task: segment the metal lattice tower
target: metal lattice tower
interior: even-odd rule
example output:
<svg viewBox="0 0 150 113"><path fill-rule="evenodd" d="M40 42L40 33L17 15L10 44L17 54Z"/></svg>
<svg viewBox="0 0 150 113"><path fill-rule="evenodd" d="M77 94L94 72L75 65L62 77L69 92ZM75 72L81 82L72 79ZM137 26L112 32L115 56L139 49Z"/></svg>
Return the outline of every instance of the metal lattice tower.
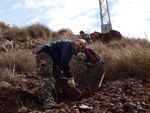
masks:
<svg viewBox="0 0 150 113"><path fill-rule="evenodd" d="M108 5L108 1L106 0L99 0L100 11L101 23L101 29L102 33L109 32L111 29L112 31L112 25L111 24L109 10Z"/></svg>

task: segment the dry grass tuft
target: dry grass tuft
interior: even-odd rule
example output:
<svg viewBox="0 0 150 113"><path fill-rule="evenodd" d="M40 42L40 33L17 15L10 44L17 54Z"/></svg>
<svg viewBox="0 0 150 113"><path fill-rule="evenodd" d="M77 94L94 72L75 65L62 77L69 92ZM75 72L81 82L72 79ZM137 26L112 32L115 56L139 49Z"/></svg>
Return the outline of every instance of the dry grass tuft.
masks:
<svg viewBox="0 0 150 113"><path fill-rule="evenodd" d="M23 75L16 74L15 76L12 71L13 70L11 70L7 68L3 69L1 67L0 72L0 83L2 83L2 82L6 84L4 85L13 86L20 86L24 88L26 88L26 85L30 82L26 80Z"/></svg>
<svg viewBox="0 0 150 113"><path fill-rule="evenodd" d="M16 41L16 42L21 41L27 40L27 39L29 36L27 30L24 28L12 27L8 29L4 32L3 37L6 39Z"/></svg>
<svg viewBox="0 0 150 113"><path fill-rule="evenodd" d="M105 68L109 79L127 78L132 77L138 78L149 77L150 75L149 71L150 63L149 64L150 59L148 56L150 55L150 51L149 46L150 48L150 44L147 40L143 39L124 39L117 42L112 42L108 45L107 46L109 49L110 50L105 52L107 53L110 52L104 57L105 59Z"/></svg>
<svg viewBox="0 0 150 113"><path fill-rule="evenodd" d="M11 83L11 78L13 75L12 71L7 68L2 69L4 68L0 68L0 81L5 81L9 83Z"/></svg>
<svg viewBox="0 0 150 113"><path fill-rule="evenodd" d="M59 40L65 40L63 39L73 40L73 41L77 39L77 37L75 37L75 36L70 29L62 29L58 31L58 34Z"/></svg>
<svg viewBox="0 0 150 113"><path fill-rule="evenodd" d="M89 46L104 59L104 67L106 74L105 79L109 79L109 80L121 78L121 79L126 78L132 77L139 78L149 78L150 76L149 68L150 66L150 42L145 39L139 39L123 37L121 40L113 41L110 42L106 44L104 44L101 42L95 42L93 46ZM72 31L68 29L61 29L57 32L55 32L51 31L48 27L39 23L26 27L27 28L10 27L6 25L2 22L0 22L0 26L2 34L5 39L13 40L17 42L20 41L28 39L29 37L33 37L30 39L35 43L32 45L42 44L46 42L51 42L53 41L67 39L75 41L78 37L72 33ZM7 80L7 77L11 76L14 69L16 73L30 73L36 70L36 66L35 57L33 53L32 55L29 51L19 50L15 52L13 51L7 52L2 54L0 60L0 68L1 70L0 75L7 75L4 77L5 76L0 76L1 81L3 79ZM71 70L74 76L77 77L77 81L80 81L80 83L86 83L83 85L89 85L91 80L94 81L95 78L100 78L101 76L99 72L94 70L85 70L84 66L84 62L77 62L77 61L73 59L70 64L71 68Z"/></svg>
<svg viewBox="0 0 150 113"><path fill-rule="evenodd" d="M50 38L47 40L48 43L51 42L58 40L65 40L66 39L75 41L77 38L72 32L71 30L67 29L61 29L57 32L52 32L52 33L51 37L53 38Z"/></svg>
<svg viewBox="0 0 150 113"><path fill-rule="evenodd" d="M38 23L34 24L31 24L33 25L26 27L26 28L28 32L30 37L35 38L40 38L45 39L53 37L52 36L52 31L46 26L42 24Z"/></svg>
<svg viewBox="0 0 150 113"><path fill-rule="evenodd" d="M5 22L0 22L0 34L3 34L8 28L9 30L9 26L4 23Z"/></svg>
<svg viewBox="0 0 150 113"><path fill-rule="evenodd" d="M25 51L17 50L19 51L14 52L16 51L13 51L7 52L3 54L1 59L0 60L0 66L3 68L7 68L13 71L14 70L16 71L14 72L20 73L24 73L22 74L27 73L33 72L36 68L35 56L29 52Z"/></svg>
<svg viewBox="0 0 150 113"><path fill-rule="evenodd" d="M147 47L145 48L150 47L150 42L147 42L149 41L145 39L141 39L129 38L124 37L120 40L116 41L115 40L110 42L110 43L107 44L107 46L113 49L114 48L119 48L117 49L122 48L123 48L131 46L132 47L138 45L142 46L143 47Z"/></svg>
<svg viewBox="0 0 150 113"><path fill-rule="evenodd" d="M121 40L117 41L113 41L107 44L103 44L100 42L95 42L92 48L93 49L104 59L104 69L106 73L105 79L109 80L118 79L120 78L121 79L133 77L136 78L149 78L150 76L149 68L150 66L150 42L144 39L132 39L124 38ZM76 64L71 65L74 73L76 77L76 75L87 75L83 68L80 68L84 66L84 63L80 63L79 65L77 61ZM99 72L94 73L91 71L94 74L91 74L92 78L95 78L95 76L99 75ZM85 76L86 80L88 76ZM81 80L83 76L80 77ZM83 66L80 66L81 65Z"/></svg>
<svg viewBox="0 0 150 113"><path fill-rule="evenodd" d="M146 49L141 47L141 46L138 45L133 47L128 47L122 50L118 50L112 51L112 54L110 58L106 62L106 71L108 74L110 79L111 78L115 78L115 79L119 77L120 78L137 77L141 78L145 77L149 77L150 75L149 69L150 65L149 60L150 62L149 54L150 56L150 49L148 48Z"/></svg>

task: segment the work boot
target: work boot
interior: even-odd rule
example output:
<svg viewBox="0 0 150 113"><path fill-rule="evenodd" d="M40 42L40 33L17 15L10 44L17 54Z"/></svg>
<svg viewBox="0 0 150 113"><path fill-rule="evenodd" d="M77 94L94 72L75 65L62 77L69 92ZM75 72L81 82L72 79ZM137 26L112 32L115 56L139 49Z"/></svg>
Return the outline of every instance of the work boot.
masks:
<svg viewBox="0 0 150 113"><path fill-rule="evenodd" d="M43 110L52 109L56 109L60 107L54 102L49 102L51 103L45 103L43 107Z"/></svg>

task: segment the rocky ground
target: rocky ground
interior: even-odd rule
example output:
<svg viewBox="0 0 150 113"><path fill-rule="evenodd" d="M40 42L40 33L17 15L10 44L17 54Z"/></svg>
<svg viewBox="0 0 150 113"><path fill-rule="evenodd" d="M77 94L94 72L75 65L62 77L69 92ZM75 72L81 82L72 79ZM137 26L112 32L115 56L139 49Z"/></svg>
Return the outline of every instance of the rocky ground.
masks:
<svg viewBox="0 0 150 113"><path fill-rule="evenodd" d="M146 80L132 79L109 81L104 80L102 84L101 88L95 87L87 87L76 86L82 93L81 95L77 90L73 88L73 89L66 87L66 89L61 90L57 91L57 95L55 100L56 100L59 106L59 109L48 110L44 112L42 110L41 92L40 85L40 78L33 73L26 75L14 75L18 78L16 84L9 84L3 81L0 82L0 113L150 113L150 82ZM19 49L23 49L27 51L32 51L34 54L38 48L47 41L40 39L28 39L27 41L21 40L23 41L18 43L12 42L6 40L0 39L1 42L0 47L0 52L6 52L15 47L15 50ZM113 37L108 37L111 34L105 34L103 35L95 31L93 38L96 40L100 38L103 42L107 42ZM116 36L122 36L118 34L111 33ZM108 38L104 38L106 35Z"/></svg>
<svg viewBox="0 0 150 113"><path fill-rule="evenodd" d="M59 109L47 110L46 113L149 113L150 111L150 84L147 80L125 79L127 80L106 81L104 80L101 88L89 88L91 89L84 88L80 88L78 85L79 90L83 92L81 96L77 90L68 88L57 94L57 100L60 107ZM37 76L30 74L32 75L27 75L21 79L20 80L21 85L17 84L19 85L14 87L13 86L5 82L1 82L0 85L0 113L42 113L42 104L40 98L41 91L40 90L39 86L40 82L40 78Z"/></svg>

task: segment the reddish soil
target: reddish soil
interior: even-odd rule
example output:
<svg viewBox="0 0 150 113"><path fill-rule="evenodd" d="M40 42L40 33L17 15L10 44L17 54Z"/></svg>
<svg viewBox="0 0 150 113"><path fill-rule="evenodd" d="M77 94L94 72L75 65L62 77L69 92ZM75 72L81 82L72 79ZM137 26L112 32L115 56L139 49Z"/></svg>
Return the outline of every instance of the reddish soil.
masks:
<svg viewBox="0 0 150 113"><path fill-rule="evenodd" d="M104 81L101 88L81 88L77 86L79 90L84 93L82 95L75 89L67 88L57 92L57 100L60 107L60 109L54 109L46 111L46 112L63 113L84 113L82 112L89 113L149 113L150 111L150 84L148 81L144 80L126 79L127 80L105 81ZM0 113L41 113L42 111L41 94L40 87L39 89L40 80L37 76L33 76L29 75L24 78L29 82L26 82L26 85L22 86L17 85L19 86L14 87L4 82L0 82Z"/></svg>

